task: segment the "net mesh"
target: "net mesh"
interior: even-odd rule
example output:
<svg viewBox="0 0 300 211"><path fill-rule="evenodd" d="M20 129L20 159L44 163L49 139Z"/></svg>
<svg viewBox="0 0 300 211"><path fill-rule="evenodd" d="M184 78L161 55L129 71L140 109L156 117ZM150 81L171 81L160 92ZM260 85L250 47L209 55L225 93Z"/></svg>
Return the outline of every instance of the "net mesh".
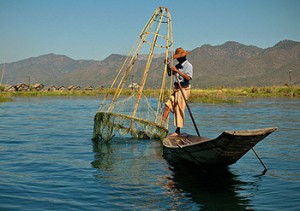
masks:
<svg viewBox="0 0 300 211"><path fill-rule="evenodd" d="M94 123L94 138L98 139L102 141L107 141L111 140L114 136L132 136L141 139L162 139L168 134L168 130L160 125L161 123L161 113L157 114L151 105L148 99L144 96L140 99L138 108L136 112L135 116L132 116L132 109L136 102L135 94L127 98L113 103L110 102L103 106L101 110L105 110L96 113ZM153 101L152 103L154 104L157 102ZM110 112L111 109L114 112Z"/></svg>

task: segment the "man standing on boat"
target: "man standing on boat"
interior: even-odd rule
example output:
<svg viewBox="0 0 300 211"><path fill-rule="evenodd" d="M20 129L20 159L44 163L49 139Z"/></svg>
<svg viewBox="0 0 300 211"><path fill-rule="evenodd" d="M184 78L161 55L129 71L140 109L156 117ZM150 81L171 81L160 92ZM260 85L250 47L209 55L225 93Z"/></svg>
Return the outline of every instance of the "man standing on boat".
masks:
<svg viewBox="0 0 300 211"><path fill-rule="evenodd" d="M175 132L169 136L175 136L180 135L180 128L183 128L184 124L184 111L186 106L185 99L189 99L191 86L190 80L191 82L193 75L193 68L192 64L188 61L186 57L189 53L182 48L177 48L174 55L173 54L173 59L177 59L178 63L176 66L170 67L168 64L168 71L172 72L174 76L174 89L172 94L165 104L162 120L162 124L163 126L170 112L174 113L174 124L176 128ZM165 61L165 63L169 64L169 61ZM181 94L180 88L183 89ZM182 94L182 92L184 94L184 98Z"/></svg>

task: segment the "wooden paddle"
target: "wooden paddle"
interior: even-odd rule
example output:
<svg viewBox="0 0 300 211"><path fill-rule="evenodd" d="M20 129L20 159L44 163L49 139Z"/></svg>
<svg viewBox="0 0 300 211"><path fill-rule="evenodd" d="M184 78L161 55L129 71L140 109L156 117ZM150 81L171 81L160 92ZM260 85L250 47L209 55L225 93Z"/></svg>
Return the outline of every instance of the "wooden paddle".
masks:
<svg viewBox="0 0 300 211"><path fill-rule="evenodd" d="M265 165L261 159L258 155L256 151L255 152L254 148L255 147L251 148L254 153L260 162L263 166L264 168L264 172L268 171L267 170L266 166Z"/></svg>

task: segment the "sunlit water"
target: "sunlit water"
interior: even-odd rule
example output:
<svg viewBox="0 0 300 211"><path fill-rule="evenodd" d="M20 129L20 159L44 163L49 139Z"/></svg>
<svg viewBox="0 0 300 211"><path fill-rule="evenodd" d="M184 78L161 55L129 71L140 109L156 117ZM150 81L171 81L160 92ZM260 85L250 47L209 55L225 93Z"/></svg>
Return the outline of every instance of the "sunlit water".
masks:
<svg viewBox="0 0 300 211"><path fill-rule="evenodd" d="M93 130L93 118L101 100L94 98L44 98L16 98L14 102L0 103L0 210L296 210L300 210L300 157L299 153L300 121L300 100L291 98L243 99L244 103L238 104L190 104L197 125L202 136L213 138L225 130L250 129L278 126L278 130L254 147L269 170L263 175L263 168L251 150L235 164L227 168L208 173L183 165L171 165L163 158L161 141L156 141L115 138L110 144L93 143L91 139ZM186 128L183 132L195 133L188 113L186 113Z"/></svg>

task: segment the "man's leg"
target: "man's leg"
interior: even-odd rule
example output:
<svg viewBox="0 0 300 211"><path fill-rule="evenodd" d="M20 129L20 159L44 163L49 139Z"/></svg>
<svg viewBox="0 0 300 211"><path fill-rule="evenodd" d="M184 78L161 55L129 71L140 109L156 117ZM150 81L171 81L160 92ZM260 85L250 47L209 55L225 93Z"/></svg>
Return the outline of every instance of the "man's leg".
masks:
<svg viewBox="0 0 300 211"><path fill-rule="evenodd" d="M166 119L167 119L170 112L170 111L169 107L165 105L163 114L162 119L162 121L161 125L164 126Z"/></svg>

